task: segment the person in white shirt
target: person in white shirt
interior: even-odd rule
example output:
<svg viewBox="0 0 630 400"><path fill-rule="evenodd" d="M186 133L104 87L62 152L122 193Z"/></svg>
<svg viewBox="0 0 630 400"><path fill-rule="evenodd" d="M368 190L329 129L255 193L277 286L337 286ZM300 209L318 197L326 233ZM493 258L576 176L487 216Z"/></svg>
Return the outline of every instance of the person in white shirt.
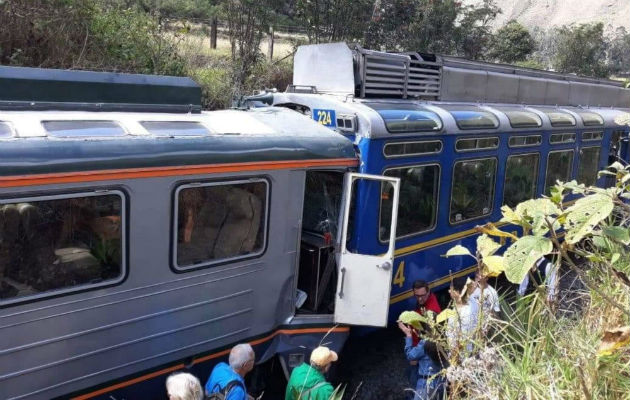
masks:
<svg viewBox="0 0 630 400"><path fill-rule="evenodd" d="M499 297L497 291L492 287L488 285L487 277L483 276L477 271L475 274L475 282L477 286L470 296L470 301L476 301L481 308L485 316L498 316L500 312Z"/></svg>
<svg viewBox="0 0 630 400"><path fill-rule="evenodd" d="M457 278L451 284L449 291L450 296L454 303L456 314L452 316L448 319L445 333L451 354L455 353L459 355L464 348L468 353L472 351L472 336L476 325L475 310L466 300L466 295L463 290L466 286L466 278Z"/></svg>

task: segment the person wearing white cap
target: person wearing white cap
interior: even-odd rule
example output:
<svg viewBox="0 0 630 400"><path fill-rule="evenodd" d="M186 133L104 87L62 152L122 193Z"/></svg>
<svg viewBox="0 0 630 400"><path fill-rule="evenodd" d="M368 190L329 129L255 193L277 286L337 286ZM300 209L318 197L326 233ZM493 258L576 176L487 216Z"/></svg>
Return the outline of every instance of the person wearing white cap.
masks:
<svg viewBox="0 0 630 400"><path fill-rule="evenodd" d="M338 357L337 353L324 346L320 346L313 350L310 357L310 365L303 363L293 370L288 383L285 396L285 400L329 400L334 392L333 386L326 381L325 375L330 368L332 362L338 361Z"/></svg>

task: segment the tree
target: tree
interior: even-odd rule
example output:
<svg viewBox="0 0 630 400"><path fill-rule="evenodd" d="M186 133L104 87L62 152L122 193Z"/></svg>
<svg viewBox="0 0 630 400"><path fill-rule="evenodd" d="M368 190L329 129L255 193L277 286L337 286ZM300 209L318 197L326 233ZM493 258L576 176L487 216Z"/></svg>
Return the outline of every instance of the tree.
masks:
<svg viewBox="0 0 630 400"><path fill-rule="evenodd" d="M607 41L604 36L603 31L603 23L595 23L593 24L582 24L575 26L564 26L556 30L557 42L557 50L553 62L553 66L557 71L565 73L575 73L581 75L599 77L607 77L609 73L609 69L605 63L606 59Z"/></svg>
<svg viewBox="0 0 630 400"><path fill-rule="evenodd" d="M310 43L316 43L340 41L354 41L363 38L363 32L372 12L372 8L374 4L374 0L298 0L296 4L296 14L306 28Z"/></svg>
<svg viewBox="0 0 630 400"><path fill-rule="evenodd" d="M490 25L501 11L494 3L493 0L484 0L482 4L478 7L468 6L463 9L460 23L456 30L457 50L457 54L473 60L486 58L488 47L493 37Z"/></svg>
<svg viewBox="0 0 630 400"><path fill-rule="evenodd" d="M264 57L261 53L260 46L263 36L267 34L270 24L272 23L277 4L276 0L225 0L222 4L222 13L227 22L229 39L231 47L232 73L232 83L233 93L236 98L243 95L245 84L256 67Z"/></svg>
<svg viewBox="0 0 630 400"><path fill-rule="evenodd" d="M630 72L630 33L628 33L624 27L619 27L610 42L610 48L608 54L609 65L612 72L615 73L626 73Z"/></svg>
<svg viewBox="0 0 630 400"><path fill-rule="evenodd" d="M489 58L507 63L513 63L526 60L529 55L533 52L536 44L532 36L526 28L515 20L511 20L497 31L494 35L491 45L489 54Z"/></svg>

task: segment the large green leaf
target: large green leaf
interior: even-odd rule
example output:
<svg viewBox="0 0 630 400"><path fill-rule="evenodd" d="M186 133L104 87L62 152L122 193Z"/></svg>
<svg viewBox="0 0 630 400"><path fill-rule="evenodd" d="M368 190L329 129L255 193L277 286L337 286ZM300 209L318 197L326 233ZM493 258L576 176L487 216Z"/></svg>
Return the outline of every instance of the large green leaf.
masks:
<svg viewBox="0 0 630 400"><path fill-rule="evenodd" d="M576 243L592 233L595 226L610 215L613 210L614 206L612 198L605 194L597 193L579 199L574 205L567 209L567 214L564 226L567 232L565 239L570 244Z"/></svg>
<svg viewBox="0 0 630 400"><path fill-rule="evenodd" d="M477 239L477 250L482 257L487 257L492 255L501 247L499 243L496 242L492 239L486 234L481 234Z"/></svg>
<svg viewBox="0 0 630 400"><path fill-rule="evenodd" d="M550 216L559 215L561 211L556 204L555 204L550 200L545 198L536 199L528 200L517 205L515 211L517 215L524 216L529 216L530 218L534 218L539 215Z"/></svg>
<svg viewBox="0 0 630 400"><path fill-rule="evenodd" d="M467 248L460 245L457 245L449 249L445 255L445 257L456 256L468 255L469 256L474 257Z"/></svg>
<svg viewBox="0 0 630 400"><path fill-rule="evenodd" d="M520 284L528 273L538 259L552 252L553 245L550 239L540 236L527 236L520 238L507 249L504 254L505 275L510 282Z"/></svg>
<svg viewBox="0 0 630 400"><path fill-rule="evenodd" d="M625 245L630 244L630 231L626 228L619 226L608 226L602 228L603 234L612 239Z"/></svg>

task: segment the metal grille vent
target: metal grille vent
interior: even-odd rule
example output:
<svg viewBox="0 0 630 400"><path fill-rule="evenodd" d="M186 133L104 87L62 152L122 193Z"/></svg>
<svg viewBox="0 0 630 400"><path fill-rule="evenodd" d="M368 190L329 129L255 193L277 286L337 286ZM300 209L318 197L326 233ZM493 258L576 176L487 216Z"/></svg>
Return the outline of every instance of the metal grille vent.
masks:
<svg viewBox="0 0 630 400"><path fill-rule="evenodd" d="M437 62L425 61L419 54L414 52L401 54L387 53L376 51L366 50L357 45L356 53L360 76L359 95L363 97L385 97L420 98L432 100L437 100L440 93L441 64Z"/></svg>

